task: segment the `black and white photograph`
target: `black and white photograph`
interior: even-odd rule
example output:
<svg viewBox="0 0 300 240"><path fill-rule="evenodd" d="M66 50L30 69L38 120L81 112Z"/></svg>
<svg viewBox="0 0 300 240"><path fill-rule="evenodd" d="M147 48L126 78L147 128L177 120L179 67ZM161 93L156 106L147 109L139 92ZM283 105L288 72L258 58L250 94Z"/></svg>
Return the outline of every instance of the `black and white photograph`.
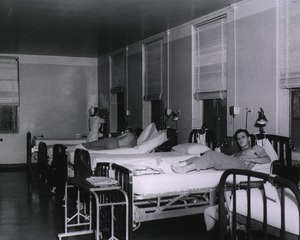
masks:
<svg viewBox="0 0 300 240"><path fill-rule="evenodd" d="M300 0L0 0L0 240L216 240L243 239L300 240Z"/></svg>

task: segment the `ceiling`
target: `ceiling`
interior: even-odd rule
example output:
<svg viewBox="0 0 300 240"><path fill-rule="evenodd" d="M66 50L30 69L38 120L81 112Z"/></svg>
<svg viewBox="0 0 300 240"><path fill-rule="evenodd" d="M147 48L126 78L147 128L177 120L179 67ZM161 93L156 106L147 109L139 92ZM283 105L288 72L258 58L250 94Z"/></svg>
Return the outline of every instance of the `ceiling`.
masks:
<svg viewBox="0 0 300 240"><path fill-rule="evenodd" d="M225 7L240 0L0 0L0 53L46 55L88 57L97 57L119 49L127 45L130 45L146 38L170 29L214 11Z"/></svg>

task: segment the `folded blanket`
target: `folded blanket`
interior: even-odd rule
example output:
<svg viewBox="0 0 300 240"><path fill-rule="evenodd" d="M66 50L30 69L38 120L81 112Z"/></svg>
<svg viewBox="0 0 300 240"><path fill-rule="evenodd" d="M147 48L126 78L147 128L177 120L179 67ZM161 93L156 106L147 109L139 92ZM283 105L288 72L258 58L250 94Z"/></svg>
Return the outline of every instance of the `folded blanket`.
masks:
<svg viewBox="0 0 300 240"><path fill-rule="evenodd" d="M117 184L117 180L111 178L105 177L99 177L91 176L93 177L86 178L86 182L87 181L93 185L96 186L102 186L113 185Z"/></svg>

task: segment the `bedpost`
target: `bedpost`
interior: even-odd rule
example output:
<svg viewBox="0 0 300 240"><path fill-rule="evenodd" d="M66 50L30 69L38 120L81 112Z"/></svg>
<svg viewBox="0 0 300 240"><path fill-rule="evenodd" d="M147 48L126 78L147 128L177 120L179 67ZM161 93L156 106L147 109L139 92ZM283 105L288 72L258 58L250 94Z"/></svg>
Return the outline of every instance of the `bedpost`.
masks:
<svg viewBox="0 0 300 240"><path fill-rule="evenodd" d="M29 130L26 135L26 148L27 146L26 152L26 156L27 170L29 175L31 174L32 162L31 163L32 154L31 149L32 151L31 135L31 133Z"/></svg>
<svg viewBox="0 0 300 240"><path fill-rule="evenodd" d="M128 214L128 219L125 219L125 221L128 221L128 234L129 240L133 240L133 200L134 202L133 195L133 176L132 172L128 169L122 166L113 163L112 166L113 171L114 169L115 174L115 178L118 182L122 189L127 193L128 197L129 204L128 209L129 213Z"/></svg>

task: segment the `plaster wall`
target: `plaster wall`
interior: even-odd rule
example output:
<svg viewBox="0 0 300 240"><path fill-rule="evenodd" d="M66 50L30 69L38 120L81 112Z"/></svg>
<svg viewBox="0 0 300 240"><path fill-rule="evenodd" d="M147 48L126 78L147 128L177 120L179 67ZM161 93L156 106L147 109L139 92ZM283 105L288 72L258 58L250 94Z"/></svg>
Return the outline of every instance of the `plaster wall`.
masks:
<svg viewBox="0 0 300 240"><path fill-rule="evenodd" d="M74 138L76 133L82 134L88 132L88 109L91 105L95 106L98 102L98 96L97 87L98 83L97 76L97 58L78 58L23 55L19 56L20 101L19 116L19 133L13 134L0 134L0 138L4 138L0 145L0 164L5 164L26 163L26 134L29 130L33 136L38 135L42 135L47 138Z"/></svg>

